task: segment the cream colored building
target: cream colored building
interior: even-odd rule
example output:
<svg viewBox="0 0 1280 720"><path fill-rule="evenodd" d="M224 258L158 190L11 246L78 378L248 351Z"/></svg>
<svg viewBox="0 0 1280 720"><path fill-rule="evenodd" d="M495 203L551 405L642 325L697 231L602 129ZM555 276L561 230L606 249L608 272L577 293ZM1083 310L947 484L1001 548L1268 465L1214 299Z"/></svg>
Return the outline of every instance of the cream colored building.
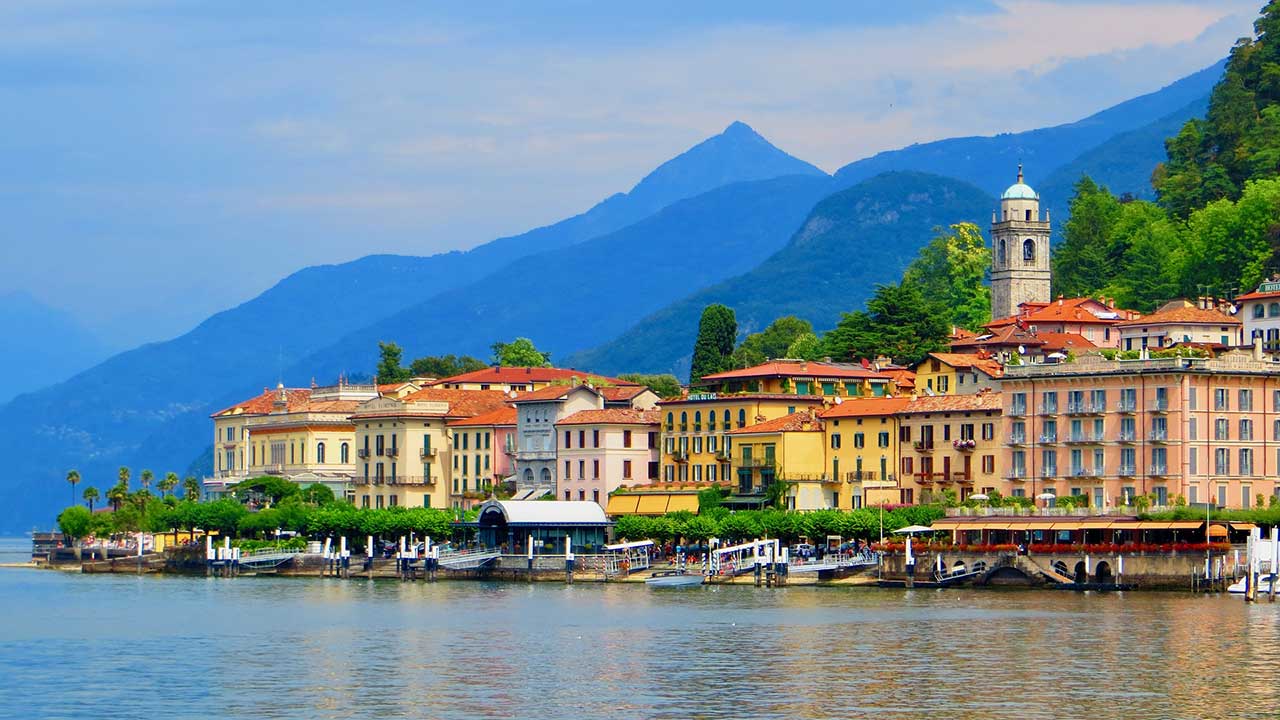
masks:
<svg viewBox="0 0 1280 720"><path fill-rule="evenodd" d="M462 479L461 464L464 457L468 458L473 445L472 433L451 430L447 424L452 420L471 417L500 408L513 398L500 391L458 390L429 387L400 398L381 397L364 402L350 416L354 429L355 462L353 487L348 496L356 506L375 508L401 506L446 508L463 506L471 492L488 493L488 484L460 486L458 491L453 491L454 479ZM476 431L479 437L473 442L486 446L486 432ZM466 474L471 483L480 482L481 475ZM487 444L492 448L493 438L489 434Z"/></svg>
<svg viewBox="0 0 1280 720"><path fill-rule="evenodd" d="M362 403L378 396L375 386L340 383L334 386L290 390L281 386L214 414L214 474L203 482L206 495L217 496L225 493L229 486L247 478L265 475L281 476L301 485L320 483L330 488L338 498L347 496L351 477L356 468L354 455L355 429L348 416Z"/></svg>
<svg viewBox="0 0 1280 720"><path fill-rule="evenodd" d="M1118 323L1116 327L1120 335L1120 347L1124 350L1159 349L1179 344L1198 344L1225 347L1242 345L1243 324L1237 315L1232 315L1230 305L1218 306L1212 299L1202 298L1195 303L1185 300L1174 300L1160 307L1152 314Z"/></svg>
<svg viewBox="0 0 1280 720"><path fill-rule="evenodd" d="M572 414L555 423L557 439L557 461L560 467L557 500L588 500L606 507L610 493L622 486L633 487L647 484L656 479L658 473L659 413L656 409L606 408L582 410Z"/></svg>

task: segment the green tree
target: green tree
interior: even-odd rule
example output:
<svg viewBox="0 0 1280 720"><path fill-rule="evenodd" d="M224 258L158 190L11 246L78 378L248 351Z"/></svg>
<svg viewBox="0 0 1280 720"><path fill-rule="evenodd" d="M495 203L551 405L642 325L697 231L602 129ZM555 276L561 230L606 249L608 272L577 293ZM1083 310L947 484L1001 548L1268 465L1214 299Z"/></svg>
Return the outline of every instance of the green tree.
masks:
<svg viewBox="0 0 1280 720"><path fill-rule="evenodd" d="M769 359L787 357L792 344L800 337L807 334L811 335L815 332L810 322L793 316L786 316L776 319L761 332L748 334L732 354L731 363L732 368L742 368L751 367L762 363Z"/></svg>
<svg viewBox="0 0 1280 720"><path fill-rule="evenodd" d="M188 476L183 480L183 484L184 499L192 501L199 501L202 496L202 486L199 480L193 476Z"/></svg>
<svg viewBox="0 0 1280 720"><path fill-rule="evenodd" d="M665 399L679 397L682 389L678 379L673 374L652 374L627 373L617 376L622 380L646 386L660 397Z"/></svg>
<svg viewBox="0 0 1280 720"><path fill-rule="evenodd" d="M82 495L84 500L87 504L90 511L92 511L95 503L100 497L99 491L96 487L90 486L85 488Z"/></svg>
<svg viewBox="0 0 1280 720"><path fill-rule="evenodd" d="M1183 279L1186 273L1186 261L1184 233L1182 226L1169 220L1161 208L1151 203L1133 202L1124 205L1121 216L1113 231L1116 237L1112 245L1124 248L1122 257L1114 264L1113 277L1103 292L1115 299L1118 306L1149 313L1163 303L1185 293Z"/></svg>
<svg viewBox="0 0 1280 720"><path fill-rule="evenodd" d="M176 488L179 483L178 475L174 472L168 472L162 480L157 485L163 496L167 496Z"/></svg>
<svg viewBox="0 0 1280 720"><path fill-rule="evenodd" d="M924 296L941 300L947 314L947 323L976 331L990 321L990 289L983 283L991 261L991 254L979 228L971 223L959 223L949 226L950 233L935 227L936 236L918 254L904 273L902 282L917 284Z"/></svg>
<svg viewBox="0 0 1280 720"><path fill-rule="evenodd" d="M149 490L154 479L154 474L150 469L145 469L141 472L140 479L141 489Z"/></svg>
<svg viewBox="0 0 1280 720"><path fill-rule="evenodd" d="M1277 236L1280 232L1280 178L1248 182L1239 201L1217 200L1192 213L1187 222L1186 248L1188 273L1182 282L1184 291L1195 290L1198 285L1214 286L1221 292L1233 287L1243 291L1251 290L1272 270L1277 267Z"/></svg>
<svg viewBox="0 0 1280 720"><path fill-rule="evenodd" d="M313 483L302 489L301 497L304 502L317 506L327 505L335 502L335 496L332 490L328 486L318 483Z"/></svg>
<svg viewBox="0 0 1280 720"><path fill-rule="evenodd" d="M65 537L73 542L78 547L80 540L89 534L93 525L93 514L82 505L76 504L65 508L57 517L57 522L60 530Z"/></svg>
<svg viewBox="0 0 1280 720"><path fill-rule="evenodd" d="M901 363L914 364L932 352L945 351L950 328L945 311L938 299L925 297L915 283L878 286L865 311L844 314L837 326L823 336L826 355L843 360L874 357L883 353Z"/></svg>
<svg viewBox="0 0 1280 720"><path fill-rule="evenodd" d="M396 342L378 342L380 357L376 370L376 383L381 384L388 384L402 382L411 378L410 370L401 366L403 350Z"/></svg>
<svg viewBox="0 0 1280 720"><path fill-rule="evenodd" d="M445 378L484 369L489 366L482 360L469 356L456 356L452 354L437 356L428 356L415 359L410 366L410 373L412 377L424 377Z"/></svg>
<svg viewBox="0 0 1280 720"><path fill-rule="evenodd" d="M550 354L538 350L531 339L520 337L509 343L496 342L491 346L494 360L498 365L510 367L551 367L551 358Z"/></svg>
<svg viewBox="0 0 1280 720"><path fill-rule="evenodd" d="M697 338L693 349L690 382L695 383L701 380L704 376L724 371L730 368L730 360L734 350L737 331L736 317L733 310L721 304L712 304L705 308L700 319Z"/></svg>
<svg viewBox="0 0 1280 720"><path fill-rule="evenodd" d="M1054 250L1052 258L1054 293L1075 297L1093 295L1103 288L1115 270L1111 249L1112 230L1121 213L1121 204L1107 189L1099 186L1086 175L1076 182L1070 206L1070 217L1063 227L1063 240Z"/></svg>
<svg viewBox="0 0 1280 720"><path fill-rule="evenodd" d="M795 359L816 360L823 357L824 349L821 341L816 334L810 332L798 336L788 348L786 352L786 357Z"/></svg>
<svg viewBox="0 0 1280 720"><path fill-rule="evenodd" d="M81 476L78 470L73 469L67 472L66 479L71 487L73 504L75 503L76 493L76 486L81 480Z"/></svg>

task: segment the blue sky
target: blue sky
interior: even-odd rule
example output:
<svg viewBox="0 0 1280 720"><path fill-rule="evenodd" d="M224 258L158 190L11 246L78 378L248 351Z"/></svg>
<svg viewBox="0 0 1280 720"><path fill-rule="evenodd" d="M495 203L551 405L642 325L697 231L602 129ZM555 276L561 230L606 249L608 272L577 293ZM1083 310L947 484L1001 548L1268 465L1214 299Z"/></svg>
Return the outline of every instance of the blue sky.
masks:
<svg viewBox="0 0 1280 720"><path fill-rule="evenodd" d="M392 3L183 3L150 1L10 0L0 10L0 295L18 289L75 314L119 346L176 335L215 310L245 301L297 268L383 252L423 254L465 247L563 218L630 186L654 166L736 120L745 121L783 149L830 171L879 150L956 135L1016 131L1074 120L1212 64L1249 30L1261 1L1114 3L1035 0L938 3L824 2L795 6L773 2L692 3L650 2L635 10L588 2Z"/></svg>

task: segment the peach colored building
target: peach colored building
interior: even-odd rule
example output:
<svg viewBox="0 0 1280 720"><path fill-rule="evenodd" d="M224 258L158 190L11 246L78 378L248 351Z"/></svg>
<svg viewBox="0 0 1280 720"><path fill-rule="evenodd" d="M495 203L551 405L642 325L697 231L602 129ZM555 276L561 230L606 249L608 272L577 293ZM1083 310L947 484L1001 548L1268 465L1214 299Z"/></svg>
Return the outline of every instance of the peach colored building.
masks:
<svg viewBox="0 0 1280 720"><path fill-rule="evenodd" d="M1045 493L1084 496L1091 508L1106 509L1139 495L1150 496L1155 506L1209 502L1229 508L1249 507L1275 493L1280 452L1280 364L1261 359L1261 353L1235 349L1213 359L1195 358L1107 360L1098 354L1086 354L1072 362L1007 367L1003 379L1002 492L1032 497Z"/></svg>
<svg viewBox="0 0 1280 720"><path fill-rule="evenodd" d="M928 502L944 490L953 490L961 501L979 490L987 494L999 487L1001 393L984 391L972 395L916 396L897 411L899 422L900 473L899 477L900 501L905 504Z"/></svg>
<svg viewBox="0 0 1280 720"><path fill-rule="evenodd" d="M1092 347L1120 347L1120 336L1114 327L1121 322L1139 318L1140 314L1135 311L1118 308L1108 298L1098 299L1084 297L1066 298L1060 297L1052 302L1028 302L1019 306L1017 315L996 320L986 326L989 330L1016 324L1034 335L1063 334L1077 335L1085 338Z"/></svg>
<svg viewBox="0 0 1280 720"><path fill-rule="evenodd" d="M470 438L467 451L456 450L460 465L471 471L471 491L461 490L464 475L458 472L453 482L460 487L454 489L457 506L467 509L477 505L488 497L493 487L509 479L513 480L516 439L517 411L512 405L503 406L478 415L450 420L447 424L454 448L461 447L463 435Z"/></svg>
<svg viewBox="0 0 1280 720"><path fill-rule="evenodd" d="M659 411L655 409L607 408L582 410L567 416L555 423L557 438L557 460L560 465L558 500L590 500L605 508L610 493L619 487L647 484L657 478L659 453Z"/></svg>

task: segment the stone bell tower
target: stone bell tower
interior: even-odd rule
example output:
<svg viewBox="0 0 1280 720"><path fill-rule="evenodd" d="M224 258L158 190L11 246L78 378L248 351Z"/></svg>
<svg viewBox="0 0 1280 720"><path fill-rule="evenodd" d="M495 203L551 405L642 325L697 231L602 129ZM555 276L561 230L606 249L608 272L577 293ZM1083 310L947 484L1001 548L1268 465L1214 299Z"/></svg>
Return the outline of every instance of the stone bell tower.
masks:
<svg viewBox="0 0 1280 720"><path fill-rule="evenodd" d="M1000 211L993 215L991 232L992 240L991 295L993 321L1019 314L1019 305L1028 302L1049 302L1051 298L1050 225L1048 212L1041 221L1038 194L1023 182L1022 167L1019 163L1017 181L1002 194Z"/></svg>

